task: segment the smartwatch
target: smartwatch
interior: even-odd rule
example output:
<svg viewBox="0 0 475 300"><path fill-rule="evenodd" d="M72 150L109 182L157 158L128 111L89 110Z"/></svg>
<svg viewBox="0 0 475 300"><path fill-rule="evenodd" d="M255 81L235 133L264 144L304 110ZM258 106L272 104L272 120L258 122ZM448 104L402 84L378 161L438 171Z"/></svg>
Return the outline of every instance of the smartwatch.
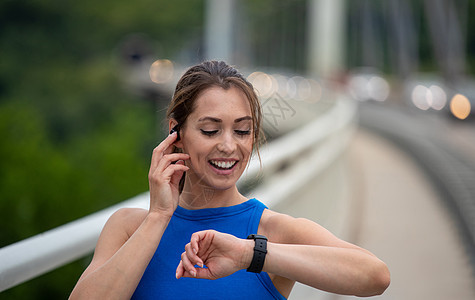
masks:
<svg viewBox="0 0 475 300"><path fill-rule="evenodd" d="M247 239L252 239L255 241L254 252L252 260L250 265L247 269L247 272L259 273L262 271L264 264L267 251L267 241L268 239L264 236L262 235L252 234L247 237Z"/></svg>

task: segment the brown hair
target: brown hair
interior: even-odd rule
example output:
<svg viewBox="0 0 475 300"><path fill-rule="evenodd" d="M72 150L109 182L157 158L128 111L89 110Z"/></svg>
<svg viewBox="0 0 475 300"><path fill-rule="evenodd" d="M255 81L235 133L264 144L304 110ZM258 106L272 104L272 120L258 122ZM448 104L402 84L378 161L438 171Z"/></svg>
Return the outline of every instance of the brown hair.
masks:
<svg viewBox="0 0 475 300"><path fill-rule="evenodd" d="M177 84L173 97L167 111L167 119L174 118L182 128L188 117L194 111L196 100L202 92L212 87L220 87L226 90L232 87L238 88L244 93L249 102L251 110L253 127L253 147L256 151L260 160L259 148L259 144L263 139L263 135L261 127L262 114L260 102L252 85L234 68L222 61L205 61L188 69L180 79Z"/></svg>

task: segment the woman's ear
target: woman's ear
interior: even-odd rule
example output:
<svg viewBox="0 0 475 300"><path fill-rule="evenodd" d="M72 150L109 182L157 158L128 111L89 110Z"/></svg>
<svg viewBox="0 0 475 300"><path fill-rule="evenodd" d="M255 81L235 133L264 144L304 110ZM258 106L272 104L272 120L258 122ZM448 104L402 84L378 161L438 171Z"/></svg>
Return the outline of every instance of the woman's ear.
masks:
<svg viewBox="0 0 475 300"><path fill-rule="evenodd" d="M177 139L174 143L174 145L178 148L183 148L183 145L181 141L181 127L176 120L172 118L172 119L169 120L169 129L170 135L173 131L177 131Z"/></svg>

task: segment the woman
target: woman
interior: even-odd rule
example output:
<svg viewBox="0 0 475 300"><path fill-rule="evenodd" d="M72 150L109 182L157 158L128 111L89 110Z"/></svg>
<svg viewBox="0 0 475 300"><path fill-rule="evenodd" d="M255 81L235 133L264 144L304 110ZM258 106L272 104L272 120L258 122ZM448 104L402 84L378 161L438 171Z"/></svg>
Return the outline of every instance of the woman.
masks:
<svg viewBox="0 0 475 300"><path fill-rule="evenodd" d="M259 102L251 84L233 68L223 62L209 61L190 68L179 81L167 114L171 134L154 149L149 173L150 195L150 209L121 209L112 215L104 227L97 244L93 259L78 281L70 298L99 299L193 299L286 299L296 281L333 293L367 296L381 294L389 284L389 272L385 264L368 251L341 240L314 222L304 219L298 219L269 210L256 199L248 199L239 193L235 184L246 167L253 150L258 153L258 144L261 134L261 112Z"/></svg>

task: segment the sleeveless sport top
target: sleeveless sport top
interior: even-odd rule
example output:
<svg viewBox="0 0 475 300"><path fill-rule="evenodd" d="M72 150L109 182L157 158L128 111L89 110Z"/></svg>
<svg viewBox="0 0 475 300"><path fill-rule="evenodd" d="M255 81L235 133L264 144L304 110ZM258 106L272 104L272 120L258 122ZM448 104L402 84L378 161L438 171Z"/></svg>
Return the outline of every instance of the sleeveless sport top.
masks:
<svg viewBox="0 0 475 300"><path fill-rule="evenodd" d="M267 273L263 272L257 274L241 270L229 276L215 280L211 280L191 278L184 278L176 279L175 273L185 246L190 240L192 234L198 231L212 229L245 239L249 234L257 233L258 227L265 205L254 198L236 206L193 210L188 210L178 206L171 219L158 247L133 295L132 299L255 299L286 299L276 289Z"/></svg>

